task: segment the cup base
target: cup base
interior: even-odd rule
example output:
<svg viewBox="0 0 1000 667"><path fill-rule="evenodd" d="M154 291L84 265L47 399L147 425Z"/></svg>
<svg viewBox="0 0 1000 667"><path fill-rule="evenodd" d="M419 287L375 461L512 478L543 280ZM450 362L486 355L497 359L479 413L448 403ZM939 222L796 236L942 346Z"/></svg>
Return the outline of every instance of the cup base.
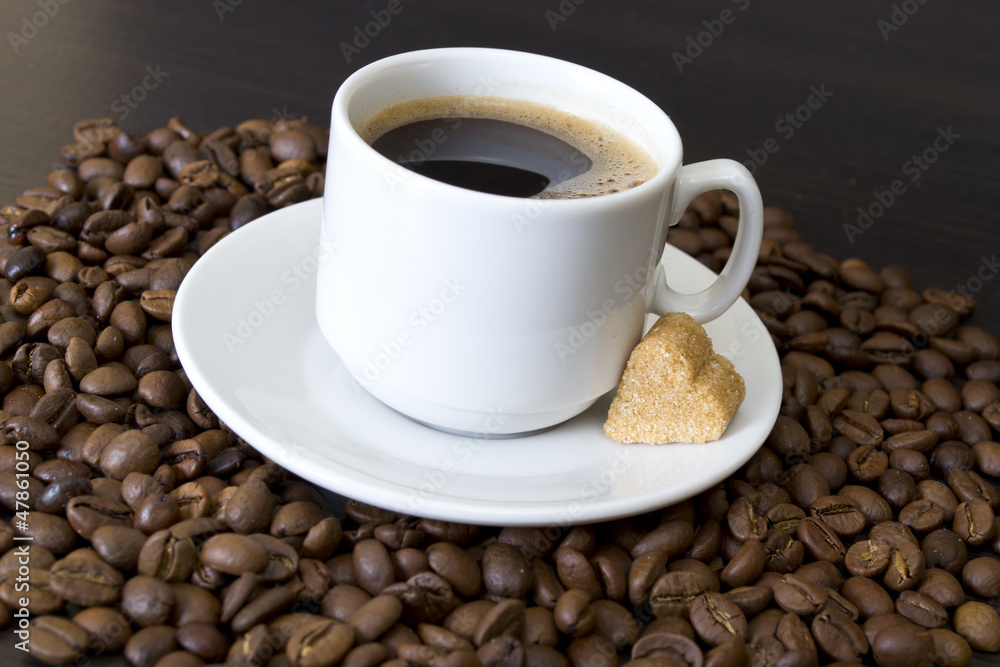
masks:
<svg viewBox="0 0 1000 667"><path fill-rule="evenodd" d="M458 430L437 425L419 420L400 413L400 414L414 422L426 427L463 438L468 438L492 440L502 440L515 439L534 435L548 431L559 425L557 424L541 428L535 430L515 433L487 433Z"/></svg>
<svg viewBox="0 0 1000 667"><path fill-rule="evenodd" d="M599 397L566 407L548 411L511 413L507 412L500 405L485 411L474 411L452 408L431 403L401 393L379 384L360 381L361 386L379 401L408 418L427 427L464 437L487 439L503 439L529 436L552 428L583 412L597 401Z"/></svg>

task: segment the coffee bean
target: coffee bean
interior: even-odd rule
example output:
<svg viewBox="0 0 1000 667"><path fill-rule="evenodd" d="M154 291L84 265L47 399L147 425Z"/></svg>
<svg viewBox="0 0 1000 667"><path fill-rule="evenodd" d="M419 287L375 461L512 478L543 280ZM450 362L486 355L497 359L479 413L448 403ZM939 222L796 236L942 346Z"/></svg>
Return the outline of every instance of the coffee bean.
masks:
<svg viewBox="0 0 1000 667"><path fill-rule="evenodd" d="M353 628L358 642L374 641L398 621L403 611L403 605L397 597L382 595L373 598L364 603L348 617L348 624Z"/></svg>
<svg viewBox="0 0 1000 667"><path fill-rule="evenodd" d="M122 614L108 607L92 607L81 611L74 616L72 621L84 629L89 634L88 648L95 653L101 653L111 651L121 651L132 636L133 632L129 620Z"/></svg>
<svg viewBox="0 0 1000 667"><path fill-rule="evenodd" d="M639 628L638 623L630 611L621 604L608 600L595 600L590 603L595 613L595 632L614 644L616 648L620 650L635 644L639 637ZM540 641L532 642L529 636L529 628L536 627L541 624L534 618L539 614L534 613L526 616L525 628L525 642L530 643L541 643ZM550 639L554 646L557 639L556 634L538 633L532 638L537 639ZM554 624L551 629L556 630Z"/></svg>
<svg viewBox="0 0 1000 667"><path fill-rule="evenodd" d="M294 667L329 667L339 662L355 642L355 635L350 626L336 623L330 620L325 620L304 627L290 637L287 644L286 654Z"/></svg>
<svg viewBox="0 0 1000 667"><path fill-rule="evenodd" d="M824 611L817 615L811 623L811 629L816 642L823 651L836 660L841 660L847 662L861 662L861 657L868 653L869 645L864 633L858 625L841 613L836 611Z"/></svg>
<svg viewBox="0 0 1000 667"><path fill-rule="evenodd" d="M809 507L810 515L819 518L840 536L852 536L862 531L865 525L865 518L854 502L848 498L834 495L818 497Z"/></svg>
<svg viewBox="0 0 1000 667"><path fill-rule="evenodd" d="M197 556L194 544L189 537L180 538L173 536L169 530L161 530L148 537L139 555L137 569L140 574L145 574L159 578L169 582L184 581L194 569Z"/></svg>
<svg viewBox="0 0 1000 667"><path fill-rule="evenodd" d="M169 621L176 601L176 597L174 591L169 584L155 577L139 574L126 581L121 592L121 601L122 611L135 622L144 627L163 625Z"/></svg>
<svg viewBox="0 0 1000 667"><path fill-rule="evenodd" d="M531 589L533 577L532 571L520 550L510 545L497 543L489 546L484 550L481 564L483 584L488 593L498 599L509 598L521 599ZM593 579L593 572L585 558L581 561L570 557L567 550L567 556L564 560L567 564L564 568L566 577L575 576L576 572L590 570L590 575ZM592 585L597 586L595 578ZM562 572L559 579L563 579Z"/></svg>
<svg viewBox="0 0 1000 667"><path fill-rule="evenodd" d="M818 519L814 517L809 517L799 522L796 527L796 535L806 548L815 558L833 563L838 563L842 561L846 552L844 545L835 532Z"/></svg>
<svg viewBox="0 0 1000 667"><path fill-rule="evenodd" d="M842 487L837 494L854 502L858 509L865 518L867 524L872 525L891 519L892 515L892 510L888 503L880 496L869 488L861 486L850 485Z"/></svg>
<svg viewBox="0 0 1000 667"><path fill-rule="evenodd" d="M886 666L899 667L918 665L929 665L934 643L929 632L921 628L908 624L899 623L888 626L876 634L870 645L877 664Z"/></svg>
<svg viewBox="0 0 1000 667"><path fill-rule="evenodd" d="M956 632L964 638L974 650L994 652L1000 651L1000 617L992 607L984 603L976 601L970 601L958 607L955 611L952 619Z"/></svg>
<svg viewBox="0 0 1000 667"><path fill-rule="evenodd" d="M974 499L969 501L960 503L956 509L952 528L962 540L971 545L977 546L988 543L996 533L996 528L993 518L993 512L986 500Z"/></svg>
<svg viewBox="0 0 1000 667"><path fill-rule="evenodd" d="M53 564L50 570L50 586L53 591L65 600L85 607L110 605L118 600L124 579L122 574L90 551L78 551L70 554L65 558Z"/></svg>
<svg viewBox="0 0 1000 667"><path fill-rule="evenodd" d="M755 499L745 496L738 499L731 504L727 516L727 520L730 530L736 538L741 541L752 539L762 540L768 531L768 521L759 510L759 502L755 504Z"/></svg>
<svg viewBox="0 0 1000 667"><path fill-rule="evenodd" d="M967 641L955 632L946 629L936 628L929 631L933 641L933 658L935 663L951 667L957 665L970 664L972 655L972 651Z"/></svg>
<svg viewBox="0 0 1000 667"><path fill-rule="evenodd" d="M981 597L988 598L1000 596L1000 561L989 557L979 557L968 561L961 571L963 585L974 594Z"/></svg>
<svg viewBox="0 0 1000 667"><path fill-rule="evenodd" d="M691 603L689 611L692 625L699 638L711 646L717 646L736 637L746 636L747 628L747 621L741 610L730 600L720 593L712 592L707 592L695 598Z"/></svg>
<svg viewBox="0 0 1000 667"><path fill-rule="evenodd" d="M230 624L234 632L243 633L260 624L266 622L283 612L297 598L294 590L287 586L280 586L266 589L247 603L234 615ZM201 588L193 589L202 592Z"/></svg>
<svg viewBox="0 0 1000 667"><path fill-rule="evenodd" d="M888 468L888 457L886 453L876 448L876 445L862 445L850 453L847 459L847 466L853 478L862 483L871 482L879 479Z"/></svg>
<svg viewBox="0 0 1000 667"><path fill-rule="evenodd" d="M694 599L706 592L711 592L713 588L711 580L699 573L691 571L678 570L672 572L668 572L659 577L653 585L649 595L649 606L655 617L672 616L687 617L692 603Z"/></svg>
<svg viewBox="0 0 1000 667"><path fill-rule="evenodd" d="M893 601L885 589L866 576L855 576L846 580L842 586L841 593L857 607L860 615L865 618L870 618L878 614L890 613L894 610Z"/></svg>
<svg viewBox="0 0 1000 667"><path fill-rule="evenodd" d="M248 571L256 573L263 571L268 562L267 552L258 544L252 540L242 535L223 533L209 538L202 546L200 550L200 559L203 564L217 571L229 574L238 575Z"/></svg>
<svg viewBox="0 0 1000 667"><path fill-rule="evenodd" d="M787 612L811 616L816 614L826 604L828 597L823 587L793 574L783 576L773 587L775 602Z"/></svg>
<svg viewBox="0 0 1000 667"><path fill-rule="evenodd" d="M957 606L966 600L965 593L957 578L949 572L939 568L928 568L925 572L916 591L935 600L943 607L948 608Z"/></svg>
<svg viewBox="0 0 1000 667"><path fill-rule="evenodd" d="M86 630L69 620L58 616L43 615L33 619L30 626L31 646L31 654L38 659L53 665L62 665L72 663L81 657L87 646L89 637Z"/></svg>
<svg viewBox="0 0 1000 667"><path fill-rule="evenodd" d="M895 591L902 591L915 587L920 580L924 572L926 564L923 554L918 547L908 542L904 542L891 549L888 563L883 580L887 587Z"/></svg>
<svg viewBox="0 0 1000 667"><path fill-rule="evenodd" d="M939 528L945 520L945 511L928 500L920 499L909 503L900 510L899 517L900 522L918 532L925 533Z"/></svg>

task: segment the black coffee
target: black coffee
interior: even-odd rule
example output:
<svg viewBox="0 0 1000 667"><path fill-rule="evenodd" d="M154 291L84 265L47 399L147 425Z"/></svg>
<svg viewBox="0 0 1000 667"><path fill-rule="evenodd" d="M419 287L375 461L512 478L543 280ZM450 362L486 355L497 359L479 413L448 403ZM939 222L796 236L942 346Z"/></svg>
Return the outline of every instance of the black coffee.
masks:
<svg viewBox="0 0 1000 667"><path fill-rule="evenodd" d="M463 118L440 118L415 122L392 129L374 141L372 147L386 157L422 175L459 187L496 194L519 197L533 197L552 187L587 172L594 164L588 157L568 143L543 131L506 120L467 117Z"/></svg>
<svg viewBox="0 0 1000 667"><path fill-rule="evenodd" d="M521 100L476 96L445 96L413 100L387 107L363 120L357 130L379 153L417 173L459 187L506 196L546 198L580 198L608 194L636 186L655 175L659 168L648 154L626 136L603 125L551 107Z"/></svg>

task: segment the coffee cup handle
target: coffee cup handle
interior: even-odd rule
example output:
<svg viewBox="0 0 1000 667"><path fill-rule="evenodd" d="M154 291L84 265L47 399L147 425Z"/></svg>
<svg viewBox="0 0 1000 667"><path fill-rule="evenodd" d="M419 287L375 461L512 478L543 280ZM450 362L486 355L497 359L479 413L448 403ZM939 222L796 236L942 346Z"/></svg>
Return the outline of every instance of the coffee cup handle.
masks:
<svg viewBox="0 0 1000 667"><path fill-rule="evenodd" d="M751 275L757 260L763 233L763 207L760 192L750 172L738 162L727 159L716 159L683 166L678 173L669 221L671 226L677 223L692 200L700 194L717 189L727 189L735 193L740 205L738 229L729 260L713 284L701 291L693 294L681 294L668 286L662 261L658 266L654 282L655 290L649 311L659 316L667 312L685 312L701 323L706 323L722 315L739 298Z"/></svg>

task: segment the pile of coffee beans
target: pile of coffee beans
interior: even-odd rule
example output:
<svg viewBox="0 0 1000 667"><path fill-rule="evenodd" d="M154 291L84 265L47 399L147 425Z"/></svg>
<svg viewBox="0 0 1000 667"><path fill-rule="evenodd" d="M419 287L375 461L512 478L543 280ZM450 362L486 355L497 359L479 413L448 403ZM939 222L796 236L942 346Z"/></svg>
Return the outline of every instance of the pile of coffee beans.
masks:
<svg viewBox="0 0 1000 667"><path fill-rule="evenodd" d="M52 665L78 664L119 652L136 667L182 667L214 664L294 667L633 665L640 667L802 666L853 663L964 666L979 652L1000 652L1000 618L991 603L1000 593L997 479L1000 475L1000 342L983 329L961 325L977 304L940 288L916 291L906 270L893 266L878 271L855 259L838 262L802 241L788 212L767 208L764 245L746 295L781 352L784 391L780 415L765 444L736 475L686 502L642 515L595 525L489 528L405 516L350 500L334 514L318 490L263 457L216 418L191 386L174 350L169 318L178 286L197 258L225 235L271 210L322 195L327 131L304 120L252 120L203 135L176 119L140 138L101 118L79 122L46 186L30 189L0 211L0 394L0 624L12 645L25 640L32 657ZM669 240L717 271L727 259L736 226L736 201L724 193L699 196Z"/></svg>

